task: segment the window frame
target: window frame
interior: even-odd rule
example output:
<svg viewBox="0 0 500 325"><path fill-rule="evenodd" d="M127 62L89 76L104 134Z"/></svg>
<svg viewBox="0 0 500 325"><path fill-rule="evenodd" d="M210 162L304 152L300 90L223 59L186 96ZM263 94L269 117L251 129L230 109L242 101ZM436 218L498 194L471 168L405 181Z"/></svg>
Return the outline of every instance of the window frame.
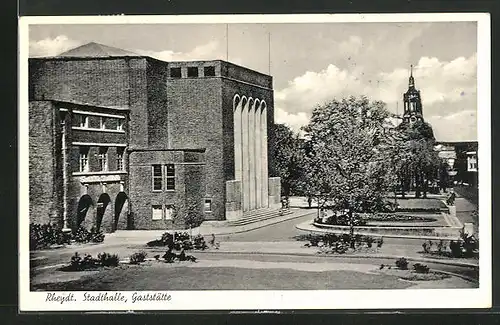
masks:
<svg viewBox="0 0 500 325"><path fill-rule="evenodd" d="M152 164L151 166L151 170L152 182L151 187L153 192L162 192L164 187L163 184L163 166L160 164ZM160 189L155 189L155 180L158 179L160 180ZM155 166L159 166L160 168L160 175L155 175Z"/></svg>
<svg viewBox="0 0 500 325"><path fill-rule="evenodd" d="M123 125L124 127L124 123L123 119L117 119L117 123L116 128L117 131L124 131Z"/></svg>
<svg viewBox="0 0 500 325"><path fill-rule="evenodd" d="M108 129L106 127L106 123L108 118L106 117L100 116L99 123L99 128L100 130L104 130Z"/></svg>
<svg viewBox="0 0 500 325"><path fill-rule="evenodd" d="M77 119L78 120L77 127L84 128L89 128L89 116L84 114L78 113L76 113L75 116Z"/></svg>
<svg viewBox="0 0 500 325"><path fill-rule="evenodd" d="M79 146L79 172L88 172L90 171L89 162L89 155L90 147L85 147L81 146L80 148ZM85 161L85 165L82 164L82 161Z"/></svg>
<svg viewBox="0 0 500 325"><path fill-rule="evenodd" d="M108 155L109 149L108 147L102 146L103 147L99 147L98 158L98 163L99 171L106 172L104 171L109 171ZM104 162L104 167L103 165Z"/></svg>
<svg viewBox="0 0 500 325"><path fill-rule="evenodd" d="M172 204L166 204L164 207L164 220L173 220L173 215L174 205ZM170 211L167 213L168 209ZM168 214L168 218L167 216Z"/></svg>
<svg viewBox="0 0 500 325"><path fill-rule="evenodd" d="M175 164L165 164L165 191L175 191L176 189L176 179L175 168ZM173 182L173 186L171 189L169 186L169 180L172 180ZM170 176L169 173L169 166L172 166L171 172L172 170L173 172Z"/></svg>
<svg viewBox="0 0 500 325"><path fill-rule="evenodd" d="M120 171L124 171L125 169L124 158L125 148L121 147L117 147L116 150L117 155L116 156L116 170Z"/></svg>
<svg viewBox="0 0 500 325"><path fill-rule="evenodd" d="M151 220L156 221L158 221L163 220L164 216L163 205L157 205L153 204L152 206L151 204ZM161 216L159 218L155 218L155 210L159 210L161 212Z"/></svg>
<svg viewBox="0 0 500 325"><path fill-rule="evenodd" d="M190 78L198 78L199 76L199 68L196 66L190 66L192 67L187 67L187 77Z"/></svg>
<svg viewBox="0 0 500 325"><path fill-rule="evenodd" d="M173 78L177 79L182 78L182 68L180 67L171 67L169 71L170 78ZM175 74L173 73L174 71L175 73ZM178 71L178 75L177 73Z"/></svg>
<svg viewBox="0 0 500 325"><path fill-rule="evenodd" d="M204 212L213 212L212 199L210 198L205 198L204 201ZM209 205L209 209L207 210L207 201Z"/></svg>
<svg viewBox="0 0 500 325"><path fill-rule="evenodd" d="M205 66L203 70L204 76L205 77L215 77L216 75L215 71L215 67L213 66ZM206 72L209 71L209 73Z"/></svg>

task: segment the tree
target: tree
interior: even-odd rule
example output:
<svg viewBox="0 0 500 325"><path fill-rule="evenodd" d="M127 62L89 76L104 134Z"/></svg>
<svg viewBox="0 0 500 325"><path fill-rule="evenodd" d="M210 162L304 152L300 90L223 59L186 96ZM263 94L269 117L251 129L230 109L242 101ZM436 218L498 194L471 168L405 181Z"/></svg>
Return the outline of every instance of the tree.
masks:
<svg viewBox="0 0 500 325"><path fill-rule="evenodd" d="M409 191L413 183L415 190L415 196L419 198L422 194L424 198L427 196L428 185L429 181L435 179L440 164L440 160L434 149L435 140L432 128L429 124L422 121L418 121L412 124L399 124L398 129L404 139L404 144L407 156L405 162L400 171L401 183L403 194L405 190Z"/></svg>
<svg viewBox="0 0 500 325"><path fill-rule="evenodd" d="M274 124L275 144L275 157L274 159L276 171L281 179L281 187L282 195L287 198L291 195L303 194L303 183L304 182L303 171L304 152L302 148L303 142L298 135L293 132L289 127L283 124Z"/></svg>
<svg viewBox="0 0 500 325"><path fill-rule="evenodd" d="M393 147L390 133L384 123L390 115L382 102L371 102L365 97L357 98L351 97L340 101L335 100L314 109L309 124L303 129L306 133L307 163L307 176L308 184L318 200L320 208L328 208L336 211L343 210L348 216L350 227L351 247L354 247L354 217L355 213L376 211L383 204L384 194L394 186L394 179L390 176L392 169L391 162L388 158Z"/></svg>

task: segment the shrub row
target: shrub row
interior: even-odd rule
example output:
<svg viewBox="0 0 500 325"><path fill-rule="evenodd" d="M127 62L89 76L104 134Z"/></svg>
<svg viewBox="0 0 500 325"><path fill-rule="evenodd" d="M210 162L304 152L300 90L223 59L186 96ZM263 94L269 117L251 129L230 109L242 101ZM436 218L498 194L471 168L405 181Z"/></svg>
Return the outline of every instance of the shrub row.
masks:
<svg viewBox="0 0 500 325"><path fill-rule="evenodd" d="M467 258L476 257L478 252L478 242L474 236L465 234L462 230L459 240L453 240L449 241L449 245L447 248L447 241L441 240L435 244L430 240L423 243L422 245L424 253L437 255L442 256L458 258ZM449 250L447 249L449 246Z"/></svg>
<svg viewBox="0 0 500 325"><path fill-rule="evenodd" d="M204 238L202 235L197 235L191 238L187 232L176 232L172 234L168 232L165 232L160 239L154 240L147 243L147 246L152 247L168 247L169 249L180 250L182 249L187 250L204 250L208 248Z"/></svg>
<svg viewBox="0 0 500 325"><path fill-rule="evenodd" d="M424 274L429 273L430 270L428 266L424 264L419 263L415 263L413 266L413 271L417 273L422 273ZM401 270L408 270L409 263L407 259L403 257L399 258L395 262L396 267ZM381 264L380 269L382 269L387 266L384 265L384 264ZM387 265L388 269L392 268L388 266Z"/></svg>
<svg viewBox="0 0 500 325"><path fill-rule="evenodd" d="M332 248L334 252L339 253L345 253L349 248L351 244L351 236L348 234L333 234L317 235L309 234L304 238L309 241L305 246L319 247L319 246ZM374 239L373 237L360 235L354 235L354 242L355 248L359 248L366 245L367 248L372 248L373 244L376 242L377 248L381 248L383 244L383 238Z"/></svg>
<svg viewBox="0 0 500 325"><path fill-rule="evenodd" d="M91 254L86 254L82 257L76 252L71 258L69 265L61 268L61 270L66 271L82 271L91 269L95 269L101 267L116 267L119 263L119 259L118 255L114 254L102 253L98 254L97 258L93 258Z"/></svg>
<svg viewBox="0 0 500 325"><path fill-rule="evenodd" d="M97 231L94 226L90 231L80 226L75 232L67 233L64 232L58 227L49 223L45 224L40 224L30 223L30 250L34 250L46 248L52 245L59 245L70 244L71 242L84 243L93 242L97 243L103 241L105 236L101 231Z"/></svg>

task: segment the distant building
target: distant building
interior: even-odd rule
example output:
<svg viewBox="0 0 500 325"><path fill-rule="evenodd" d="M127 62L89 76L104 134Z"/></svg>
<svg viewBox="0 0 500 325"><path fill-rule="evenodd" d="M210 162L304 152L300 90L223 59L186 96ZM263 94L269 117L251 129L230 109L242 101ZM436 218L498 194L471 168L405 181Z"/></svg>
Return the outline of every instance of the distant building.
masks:
<svg viewBox="0 0 500 325"><path fill-rule="evenodd" d="M478 186L478 160L477 155L478 141L466 141L464 142L437 142L436 148L439 152L439 156L443 156L442 152L449 156L448 160L453 159L453 163L452 170L454 171L453 180L460 184L476 187Z"/></svg>
<svg viewBox="0 0 500 325"><path fill-rule="evenodd" d="M222 220L242 218L256 210L277 210L280 202L280 183L273 170L273 100L272 77L223 61L166 62L118 49L94 43L89 43L54 57L29 59L30 177L30 220L39 223L51 222L72 228L96 226L106 231L118 229L164 229L176 227L172 215L191 204L207 220Z"/></svg>

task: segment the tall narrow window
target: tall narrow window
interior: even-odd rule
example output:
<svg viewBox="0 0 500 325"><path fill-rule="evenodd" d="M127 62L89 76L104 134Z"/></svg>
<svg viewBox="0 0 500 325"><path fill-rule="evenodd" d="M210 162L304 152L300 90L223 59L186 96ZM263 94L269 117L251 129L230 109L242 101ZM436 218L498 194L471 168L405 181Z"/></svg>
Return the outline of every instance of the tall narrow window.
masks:
<svg viewBox="0 0 500 325"><path fill-rule="evenodd" d="M118 119L117 122L116 126L116 130L121 131L123 131L123 119Z"/></svg>
<svg viewBox="0 0 500 325"><path fill-rule="evenodd" d="M161 191L163 187L162 185L163 181L162 182L163 177L162 172L162 166L160 165L153 165L152 168L152 172L153 182L152 187L153 185L153 191Z"/></svg>
<svg viewBox="0 0 500 325"><path fill-rule="evenodd" d="M173 205L166 205L165 208L165 219L168 220L172 220L173 216L173 209L174 209Z"/></svg>
<svg viewBox="0 0 500 325"><path fill-rule="evenodd" d="M87 147L80 147L79 162L79 171L82 172L87 172L89 171L89 167L88 158L89 148Z"/></svg>
<svg viewBox="0 0 500 325"><path fill-rule="evenodd" d="M107 147L101 147L99 148L98 161L98 165L99 171L107 171L108 169L108 163L107 159L108 149Z"/></svg>
<svg viewBox="0 0 500 325"><path fill-rule="evenodd" d="M166 190L175 190L175 168L174 164L167 164L166 167Z"/></svg>
<svg viewBox="0 0 500 325"><path fill-rule="evenodd" d="M106 125L107 119L106 117L100 117L100 129L106 129Z"/></svg>
<svg viewBox="0 0 500 325"><path fill-rule="evenodd" d="M76 126L84 128L88 128L88 116L79 114L77 114L75 115L76 121Z"/></svg>
<svg viewBox="0 0 500 325"><path fill-rule="evenodd" d="M212 210L212 200L210 199L205 199L204 206L205 213L206 212L211 212Z"/></svg>
<svg viewBox="0 0 500 325"><path fill-rule="evenodd" d="M118 147L117 150L116 162L117 170L121 171L124 170L124 148L122 148Z"/></svg>
<svg viewBox="0 0 500 325"><path fill-rule="evenodd" d="M161 205L153 205L152 208L152 220L162 220L163 216L163 210Z"/></svg>

